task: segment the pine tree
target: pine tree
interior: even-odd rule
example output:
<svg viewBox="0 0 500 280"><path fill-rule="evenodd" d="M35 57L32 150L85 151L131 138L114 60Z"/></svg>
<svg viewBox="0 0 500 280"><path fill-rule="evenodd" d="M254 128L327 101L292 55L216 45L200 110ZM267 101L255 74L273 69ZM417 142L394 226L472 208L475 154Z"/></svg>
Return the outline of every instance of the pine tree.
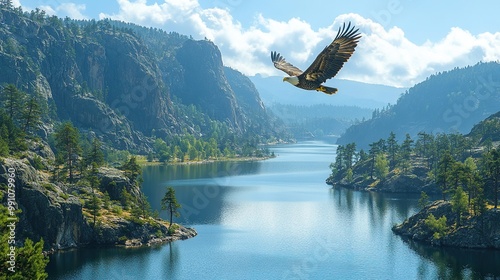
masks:
<svg viewBox="0 0 500 280"><path fill-rule="evenodd" d="M409 170L413 141L408 133L406 135L405 139L401 145L400 158L401 158L400 165L401 165L404 172L406 172Z"/></svg>
<svg viewBox="0 0 500 280"><path fill-rule="evenodd" d="M457 225L460 226L462 215L465 213L467 213L468 207L467 195L466 194L460 186L456 188L451 200L452 207L453 213L454 211L457 215Z"/></svg>
<svg viewBox="0 0 500 280"><path fill-rule="evenodd" d="M4 8L9 10L14 8L13 1L11 0L1 0L0 3L0 8Z"/></svg>
<svg viewBox="0 0 500 280"><path fill-rule="evenodd" d="M161 201L161 208L162 210L166 210L168 211L170 215L169 226L168 231L169 229L169 232L173 222L173 216L179 217L180 215L178 211L177 211L181 206L178 202L176 197L175 195L175 191L173 187L167 187L167 190L164 196Z"/></svg>
<svg viewBox="0 0 500 280"><path fill-rule="evenodd" d="M418 201L418 206L423 209L429 202L429 197L426 192L422 191L421 194L421 195Z"/></svg>
<svg viewBox="0 0 500 280"><path fill-rule="evenodd" d="M463 167L463 176L462 180L463 180L462 184L465 188L465 189L468 194L468 204L470 208L472 205L472 201L480 192L481 187L481 182L477 166L472 157L468 157L464 162Z"/></svg>
<svg viewBox="0 0 500 280"><path fill-rule="evenodd" d="M349 169L352 168L354 158L356 150L356 144L354 143L350 143L346 145L343 153L344 159L345 169Z"/></svg>
<svg viewBox="0 0 500 280"><path fill-rule="evenodd" d="M439 161L438 166L436 177L438 186L439 186L442 192L443 198L443 200L446 200L446 194L449 190L451 182L450 182L453 176L452 172L453 170L453 165L455 161L452 157L449 151L446 151L443 155Z"/></svg>
<svg viewBox="0 0 500 280"><path fill-rule="evenodd" d="M387 153L388 151L390 162L389 160L389 165L391 169L395 167L397 159L396 158L398 152L398 148L399 148L396 140L396 136L394 132L391 131L389 138L387 140Z"/></svg>
<svg viewBox="0 0 500 280"><path fill-rule="evenodd" d="M20 125L22 108L24 104L25 94L17 89L13 84L9 84L4 87L2 96L3 94L2 102L5 109L7 113L10 118L15 124Z"/></svg>
<svg viewBox="0 0 500 280"><path fill-rule="evenodd" d="M78 158L81 152L81 149L79 141L79 134L78 129L74 127L72 123L68 121L62 124L57 130L55 134L55 137L58 159L59 162L64 164L69 172L69 180L72 184L74 180L74 168L77 166Z"/></svg>
<svg viewBox="0 0 500 280"><path fill-rule="evenodd" d="M137 163L137 158L133 155L128 161L121 166L121 168L124 172L126 177L133 183L140 183L140 176L142 172L141 166Z"/></svg>
<svg viewBox="0 0 500 280"><path fill-rule="evenodd" d="M32 128L33 129L41 123L41 111L39 103L39 101L34 95L33 97L29 98L27 102L26 103L25 108L22 112L23 130L25 134L28 134Z"/></svg>
<svg viewBox="0 0 500 280"><path fill-rule="evenodd" d="M494 208L498 208L498 193L500 182L500 151L497 149L493 149L489 152L483 156L484 165L483 163L484 168L484 172L486 177L486 182L487 182L486 186L493 195L494 199Z"/></svg>
<svg viewBox="0 0 500 280"><path fill-rule="evenodd" d="M432 134L428 134L424 132L419 132L418 135L419 138L415 144L415 149L418 155L427 159L427 166L430 170L432 168L434 161L434 155L433 157L434 151L433 147L434 143L434 137Z"/></svg>
<svg viewBox="0 0 500 280"><path fill-rule="evenodd" d="M101 141L96 137L95 136L92 140L90 147L86 153L86 161L85 159L86 165L91 165L95 163L98 167L102 166L105 163L103 150Z"/></svg>

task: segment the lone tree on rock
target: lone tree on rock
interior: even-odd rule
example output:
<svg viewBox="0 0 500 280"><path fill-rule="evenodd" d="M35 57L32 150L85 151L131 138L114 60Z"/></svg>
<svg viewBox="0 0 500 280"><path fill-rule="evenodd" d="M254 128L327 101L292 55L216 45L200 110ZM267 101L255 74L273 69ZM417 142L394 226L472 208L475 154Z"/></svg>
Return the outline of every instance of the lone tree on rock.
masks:
<svg viewBox="0 0 500 280"><path fill-rule="evenodd" d="M170 231L172 224L173 220L173 216L180 217L180 213L176 210L182 206L177 202L177 200L175 195L175 191L173 187L167 187L167 191L161 201L161 209L164 210L168 210L170 214L169 226L168 230Z"/></svg>

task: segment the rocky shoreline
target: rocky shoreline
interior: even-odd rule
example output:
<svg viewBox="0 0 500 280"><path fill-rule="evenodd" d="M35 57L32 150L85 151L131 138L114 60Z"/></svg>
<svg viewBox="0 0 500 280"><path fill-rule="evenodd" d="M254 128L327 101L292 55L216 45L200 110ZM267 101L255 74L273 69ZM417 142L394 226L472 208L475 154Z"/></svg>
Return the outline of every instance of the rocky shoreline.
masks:
<svg viewBox="0 0 500 280"><path fill-rule="evenodd" d="M194 229L176 225L176 231L169 235L168 222L159 219L138 217L134 217L128 212L117 212L112 209L100 209L97 222L94 227L92 220L92 216L84 205L83 199L76 194L87 193L92 191L83 186L74 186L50 182L48 174L34 169L27 159L18 159L4 158L0 163L0 185L6 185L11 181L7 180L13 176L13 183L15 194L15 209L20 210L16 227L16 243L23 244L25 239L29 238L35 242L43 238L44 242L44 252L51 253L62 250L92 246L125 246L129 247L148 246L195 237L197 233ZM99 175L101 179L100 190L108 193L111 200L115 201L124 189L132 195L137 195L141 192L121 171L113 168L101 168ZM0 192L2 196L2 204L6 205L8 196L6 188L1 188Z"/></svg>
<svg viewBox="0 0 500 280"><path fill-rule="evenodd" d="M124 246L128 248L138 247L149 246L159 245L172 242L178 240L185 240L196 236L197 234L196 230L192 228L184 227L179 225L179 229L171 235L165 237L161 237L151 236L151 238L144 243L139 239L130 239L125 241Z"/></svg>
<svg viewBox="0 0 500 280"><path fill-rule="evenodd" d="M361 163L355 168L352 178L349 180L344 176L336 176L330 175L326 180L326 184L330 185L343 187L355 190L380 192L403 193L414 193L419 194L423 191L429 194L441 194L441 191L434 181L430 180L427 175L428 169L418 164L414 164L410 172L405 173L398 170L394 170L388 173L386 178L382 180L361 174L367 174L369 169L369 161Z"/></svg>
<svg viewBox="0 0 500 280"><path fill-rule="evenodd" d="M477 249L500 249L500 209L489 209L480 215L476 216L468 216L462 217L461 223L457 223L457 215L452 210L451 202L438 200L425 207L419 212L405 220L403 223L394 226L392 229L395 234L414 240L438 246L444 246ZM446 217L446 226L442 236L436 236L434 231L426 224L426 219L432 214L435 218Z"/></svg>

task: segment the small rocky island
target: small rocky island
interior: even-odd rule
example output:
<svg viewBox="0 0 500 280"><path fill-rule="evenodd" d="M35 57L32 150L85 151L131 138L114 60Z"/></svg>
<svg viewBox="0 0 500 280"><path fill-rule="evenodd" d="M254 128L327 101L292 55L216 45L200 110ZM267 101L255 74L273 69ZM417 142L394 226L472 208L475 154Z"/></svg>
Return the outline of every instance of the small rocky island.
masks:
<svg viewBox="0 0 500 280"><path fill-rule="evenodd" d="M392 228L393 232L401 236L435 245L482 249L490 248L495 249L500 249L500 209L489 209L479 215L465 215L458 219L458 215L453 210L452 203L447 201L438 200L425 207L419 212L398 225L396 225Z"/></svg>

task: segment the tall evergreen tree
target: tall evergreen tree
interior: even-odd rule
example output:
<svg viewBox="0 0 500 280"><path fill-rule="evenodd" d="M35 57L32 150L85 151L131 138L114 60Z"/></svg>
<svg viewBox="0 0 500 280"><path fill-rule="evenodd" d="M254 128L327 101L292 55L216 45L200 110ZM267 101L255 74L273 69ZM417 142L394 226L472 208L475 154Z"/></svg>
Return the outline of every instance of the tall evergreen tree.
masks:
<svg viewBox="0 0 500 280"><path fill-rule="evenodd" d="M438 166L436 177L437 183L440 188L442 192L443 198L443 200L446 200L446 194L448 193L453 175L452 170L453 172L453 166L455 162L455 161L452 157L449 151L446 151L443 155L439 161Z"/></svg>
<svg viewBox="0 0 500 280"><path fill-rule="evenodd" d="M451 199L452 209L457 215L457 225L460 226L462 215L468 211L467 202L467 195L460 186L456 188Z"/></svg>
<svg viewBox="0 0 500 280"><path fill-rule="evenodd" d="M400 159L401 157L400 164L404 172L408 171L410 166L410 162L412 150L413 141L408 133L406 135L405 139L401 145L400 152Z"/></svg>
<svg viewBox="0 0 500 280"><path fill-rule="evenodd" d="M41 123L41 111L40 107L39 102L35 96L31 96L26 103L24 110L22 112L23 130L25 134L28 134L32 128L33 129Z"/></svg>
<svg viewBox="0 0 500 280"><path fill-rule="evenodd" d="M85 159L85 165L89 165L91 166L95 163L98 167L102 166L105 162L104 157L104 153L102 147L102 142L96 137L94 137L90 146L86 152Z"/></svg>
<svg viewBox="0 0 500 280"><path fill-rule="evenodd" d="M64 164L66 168L69 172L69 180L72 184L74 181L74 170L77 165L78 159L81 153L81 149L79 141L79 134L78 129L74 127L72 123L68 121L64 123L56 130L55 134L55 138L58 158L58 162Z"/></svg>
<svg viewBox="0 0 500 280"><path fill-rule="evenodd" d="M140 182L140 176L142 172L141 166L137 163L137 158L133 155L128 161L121 166L121 168L124 172L127 177L132 183Z"/></svg>
<svg viewBox="0 0 500 280"><path fill-rule="evenodd" d="M486 175L486 187L488 187L489 192L492 193L494 200L494 208L498 208L498 200L500 180L500 151L496 148L487 153L483 156L485 173Z"/></svg>
<svg viewBox="0 0 500 280"><path fill-rule="evenodd" d="M25 94L17 89L13 84L7 84L3 89L2 99L3 107L6 111L8 115L15 124L20 125L21 119L21 115L22 109L24 104Z"/></svg>
<svg viewBox="0 0 500 280"><path fill-rule="evenodd" d="M472 157L468 157L464 162L463 166L463 170L464 174L462 179L463 181L462 185L464 186L466 191L468 195L468 204L470 208L472 205L472 200L478 196L478 195L482 195L482 189L481 191L482 186L478 168Z"/></svg>
<svg viewBox="0 0 500 280"><path fill-rule="evenodd" d="M387 140L387 150L389 157L389 166L391 169L395 167L397 161L396 157L398 152L398 144L397 142L395 133L391 131L389 138Z"/></svg>
<svg viewBox="0 0 500 280"><path fill-rule="evenodd" d="M434 135L423 132L419 132L418 134L418 138L415 144L415 148L416 152L418 155L427 159L427 166L430 170L431 169L435 161L434 156L434 148L433 150L434 142Z"/></svg>
<svg viewBox="0 0 500 280"><path fill-rule="evenodd" d="M161 201L161 208L162 210L166 210L168 211L170 215L169 226L169 232L173 222L173 216L179 217L180 215L178 211L177 211L181 206L178 202L176 197L175 194L175 190L171 187L167 187L167 191Z"/></svg>
<svg viewBox="0 0 500 280"><path fill-rule="evenodd" d="M9 9L13 9L14 5L13 7L13 1L11 0L1 0L0 3L0 7L2 8Z"/></svg>
<svg viewBox="0 0 500 280"><path fill-rule="evenodd" d="M348 169L352 168L354 158L356 150L356 144L354 143L350 143L346 145L344 151L344 158L345 168Z"/></svg>

